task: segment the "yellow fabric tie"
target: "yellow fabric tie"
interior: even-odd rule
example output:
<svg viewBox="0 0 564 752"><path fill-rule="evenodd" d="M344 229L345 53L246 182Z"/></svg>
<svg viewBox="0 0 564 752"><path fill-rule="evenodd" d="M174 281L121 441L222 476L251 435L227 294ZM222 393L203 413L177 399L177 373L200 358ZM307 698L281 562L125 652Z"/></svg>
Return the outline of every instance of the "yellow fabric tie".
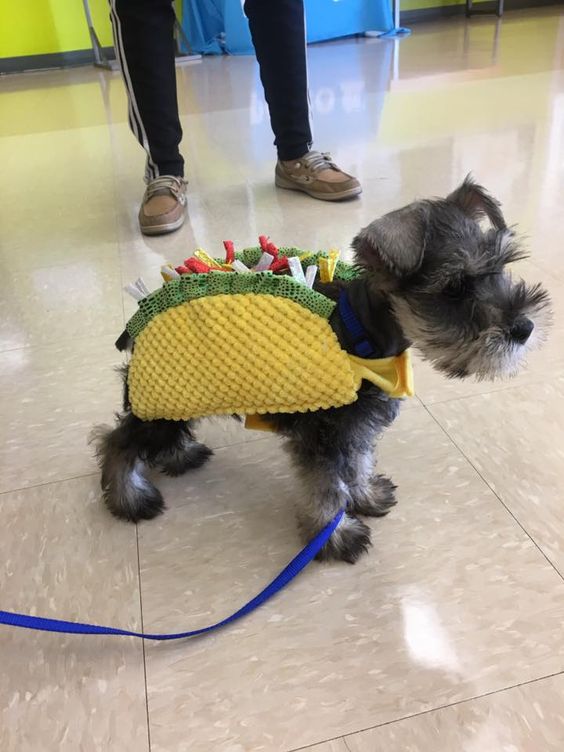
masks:
<svg viewBox="0 0 564 752"><path fill-rule="evenodd" d="M399 355L380 359L365 359L349 354L348 357L352 364L353 370L357 378L357 388L361 387L360 383L364 379L374 384L391 397L396 398L413 397L414 393L413 374L410 351L406 350Z"/></svg>

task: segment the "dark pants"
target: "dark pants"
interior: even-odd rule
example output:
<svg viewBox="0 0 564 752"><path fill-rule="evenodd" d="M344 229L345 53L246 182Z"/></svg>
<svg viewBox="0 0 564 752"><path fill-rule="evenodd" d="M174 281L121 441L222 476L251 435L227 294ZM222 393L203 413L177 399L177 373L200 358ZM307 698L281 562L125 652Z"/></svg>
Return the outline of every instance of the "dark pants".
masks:
<svg viewBox="0 0 564 752"><path fill-rule="evenodd" d="M147 153L146 180L165 174L180 176L184 175L184 161L178 149L182 136L178 112L174 53L174 13L171 0L110 0L111 14L116 51L122 70L129 100L129 122L134 134ZM283 160L298 159L308 151L312 140L309 118L304 15L303 0L246 0L244 9L248 18L266 97L279 158Z"/></svg>

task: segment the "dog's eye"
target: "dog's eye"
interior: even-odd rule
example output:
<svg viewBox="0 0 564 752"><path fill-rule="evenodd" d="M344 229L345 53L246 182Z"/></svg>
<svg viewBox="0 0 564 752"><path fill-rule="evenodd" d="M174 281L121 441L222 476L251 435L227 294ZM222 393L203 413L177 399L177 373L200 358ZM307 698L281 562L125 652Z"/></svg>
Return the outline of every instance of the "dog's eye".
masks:
<svg viewBox="0 0 564 752"><path fill-rule="evenodd" d="M467 277L459 277L455 279L451 279L443 289L443 294L447 297L453 299L458 299L466 297L472 292L472 288L473 286L471 278Z"/></svg>

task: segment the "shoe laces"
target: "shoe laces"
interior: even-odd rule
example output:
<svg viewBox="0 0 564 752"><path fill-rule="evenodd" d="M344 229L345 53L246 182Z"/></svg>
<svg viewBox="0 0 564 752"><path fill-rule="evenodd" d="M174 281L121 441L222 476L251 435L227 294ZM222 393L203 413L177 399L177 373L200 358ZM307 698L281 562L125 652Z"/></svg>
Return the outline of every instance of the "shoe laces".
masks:
<svg viewBox="0 0 564 752"><path fill-rule="evenodd" d="M312 151L307 153L304 157L299 160L299 163L308 169L315 173L327 169L338 169L336 164L332 160L331 154L328 152L322 152Z"/></svg>
<svg viewBox="0 0 564 752"><path fill-rule="evenodd" d="M145 202L149 200L154 196L160 194L164 191L170 192L179 203L184 203L186 199L185 193L186 181L180 177L165 175L156 178L150 181L146 188L144 200Z"/></svg>

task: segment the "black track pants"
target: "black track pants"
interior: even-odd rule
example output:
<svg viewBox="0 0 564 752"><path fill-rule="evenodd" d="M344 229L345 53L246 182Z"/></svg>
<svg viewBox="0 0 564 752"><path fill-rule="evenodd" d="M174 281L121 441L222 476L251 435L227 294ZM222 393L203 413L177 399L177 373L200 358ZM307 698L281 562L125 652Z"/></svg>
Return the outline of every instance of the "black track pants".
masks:
<svg viewBox="0 0 564 752"><path fill-rule="evenodd" d="M116 52L121 66L129 102L129 122L134 134L147 153L146 180L167 174L180 176L184 175L184 161L179 151L182 134L178 112L174 52L174 14L171 0L110 0L111 14ZM244 9L249 21L279 158L285 160L297 159L309 150L312 139L309 117L304 15L303 0L246 0Z"/></svg>

